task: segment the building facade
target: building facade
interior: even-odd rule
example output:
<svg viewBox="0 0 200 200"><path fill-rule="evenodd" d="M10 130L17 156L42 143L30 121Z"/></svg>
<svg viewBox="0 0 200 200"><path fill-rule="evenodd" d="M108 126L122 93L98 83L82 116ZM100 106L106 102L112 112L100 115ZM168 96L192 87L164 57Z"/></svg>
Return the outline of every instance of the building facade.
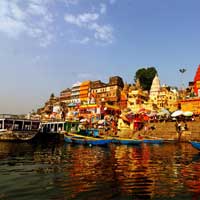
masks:
<svg viewBox="0 0 200 200"><path fill-rule="evenodd" d="M81 100L80 102L80 87L81 83L77 82L79 83L76 83L72 86L71 91L71 103L78 104L80 104Z"/></svg>
<svg viewBox="0 0 200 200"><path fill-rule="evenodd" d="M131 87L129 92L128 94L128 98L127 107L130 108L135 114L139 109L144 108L150 110L151 108L148 103L149 95L147 91L143 91L141 88L135 87Z"/></svg>
<svg viewBox="0 0 200 200"><path fill-rule="evenodd" d="M119 105L120 103L121 91L123 90L124 84L122 78L118 76L114 76L109 78L109 83L104 83L99 80L97 81L93 81L91 84L91 98L94 98L96 103L99 104L103 104L106 102L111 105Z"/></svg>
<svg viewBox="0 0 200 200"><path fill-rule="evenodd" d="M80 102L81 104L85 104L90 103L89 95L90 96L91 81L87 80L89 81L85 81L80 84Z"/></svg>
<svg viewBox="0 0 200 200"><path fill-rule="evenodd" d="M60 98L59 96L60 102L66 103L67 106L70 102L71 104L71 89L68 88L60 92Z"/></svg>

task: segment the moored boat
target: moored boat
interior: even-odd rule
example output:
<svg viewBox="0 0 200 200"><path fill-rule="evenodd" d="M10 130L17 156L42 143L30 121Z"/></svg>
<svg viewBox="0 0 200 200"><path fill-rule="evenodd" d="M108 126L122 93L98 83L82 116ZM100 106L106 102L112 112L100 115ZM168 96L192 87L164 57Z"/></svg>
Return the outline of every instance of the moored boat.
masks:
<svg viewBox="0 0 200 200"><path fill-rule="evenodd" d="M33 139L38 133L40 124L40 121L38 120L29 119L23 118L17 115L0 114L0 140L5 141L25 141Z"/></svg>
<svg viewBox="0 0 200 200"><path fill-rule="evenodd" d="M148 139L150 138L146 139L145 138L143 139L136 139L120 138L113 138L112 141L112 143L116 144L131 145L138 145L143 143L156 144L161 144L165 141L162 139Z"/></svg>
<svg viewBox="0 0 200 200"><path fill-rule="evenodd" d="M164 139L143 139L144 144L145 143L154 144L162 144L164 141Z"/></svg>
<svg viewBox="0 0 200 200"><path fill-rule="evenodd" d="M39 137L43 139L50 139L63 140L63 135L65 131L66 133L66 121L56 120L52 121L49 121L41 122L41 125Z"/></svg>
<svg viewBox="0 0 200 200"><path fill-rule="evenodd" d="M98 129L89 129L89 128L84 130L79 128L79 122L75 121L66 121L66 131L64 134L64 138L65 142L70 143L76 144L80 144L92 146L96 146L96 145L100 146L104 146L108 145L111 141L111 139L104 138L99 136L99 132Z"/></svg>
<svg viewBox="0 0 200 200"><path fill-rule="evenodd" d="M112 139L112 143L116 144L129 145L138 145L142 143L143 141L139 139L134 139L122 138L118 137L120 138L115 137Z"/></svg>
<svg viewBox="0 0 200 200"><path fill-rule="evenodd" d="M70 133L69 134L65 133L64 136L64 138L65 142L70 143L76 144L80 144L92 146L104 146L108 145L111 141L110 139L106 139L98 137L88 136L76 134Z"/></svg>
<svg viewBox="0 0 200 200"><path fill-rule="evenodd" d="M196 141L190 141L191 145L195 148L200 151L200 142Z"/></svg>
<svg viewBox="0 0 200 200"><path fill-rule="evenodd" d="M92 146L105 146L109 144L110 142L109 140L100 138L88 137L87 136L81 137L73 136L72 138L71 136L72 143L76 144L80 144Z"/></svg>

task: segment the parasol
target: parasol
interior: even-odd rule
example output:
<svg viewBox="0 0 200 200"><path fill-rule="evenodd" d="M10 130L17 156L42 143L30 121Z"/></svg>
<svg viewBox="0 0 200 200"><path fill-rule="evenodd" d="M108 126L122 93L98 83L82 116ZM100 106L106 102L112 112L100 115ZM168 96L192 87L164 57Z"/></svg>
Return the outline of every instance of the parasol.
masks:
<svg viewBox="0 0 200 200"><path fill-rule="evenodd" d="M177 117L183 114L183 111L181 110L176 110L178 111L174 111L171 115L171 117Z"/></svg>
<svg viewBox="0 0 200 200"><path fill-rule="evenodd" d="M183 115L187 117L189 117L193 115L193 112L191 111L187 111L183 112Z"/></svg>
<svg viewBox="0 0 200 200"><path fill-rule="evenodd" d="M160 110L160 113L159 111L157 115L159 116L163 116L165 115L169 116L170 114L170 113L167 109L163 108Z"/></svg>

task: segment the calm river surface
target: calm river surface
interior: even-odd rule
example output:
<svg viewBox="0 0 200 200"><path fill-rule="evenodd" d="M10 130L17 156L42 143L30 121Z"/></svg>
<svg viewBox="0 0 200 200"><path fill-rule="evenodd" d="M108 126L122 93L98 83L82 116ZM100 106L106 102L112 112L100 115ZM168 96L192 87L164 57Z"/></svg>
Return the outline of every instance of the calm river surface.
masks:
<svg viewBox="0 0 200 200"><path fill-rule="evenodd" d="M113 199L200 199L200 154L189 143L179 144L145 145L137 146L125 146L111 145L108 147L94 147L76 146L59 143L47 142L42 144L24 143L16 143L0 142L0 199L28 200L51 199L55 200L84 199L100 200Z"/></svg>

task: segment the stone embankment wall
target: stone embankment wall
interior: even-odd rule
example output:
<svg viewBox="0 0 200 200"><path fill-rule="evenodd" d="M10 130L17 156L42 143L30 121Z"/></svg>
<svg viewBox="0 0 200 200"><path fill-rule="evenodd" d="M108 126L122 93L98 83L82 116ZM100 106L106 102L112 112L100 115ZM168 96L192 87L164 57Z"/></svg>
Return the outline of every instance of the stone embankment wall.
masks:
<svg viewBox="0 0 200 200"><path fill-rule="evenodd" d="M135 132L130 130L131 129L125 129L118 132L118 135L121 137L128 137L130 138L135 136L133 135L137 135L140 134L146 137L155 137L162 138L168 140L174 139L178 141L179 135L176 130L175 123L176 122L157 122L155 123L149 123L147 124L148 130L143 129L139 131ZM200 121L199 119L194 121L187 121L188 131L182 131L181 134L180 141L186 142L191 140L195 140L200 141ZM155 127L156 128L152 130L151 127ZM182 121L182 126L184 126L184 124Z"/></svg>

